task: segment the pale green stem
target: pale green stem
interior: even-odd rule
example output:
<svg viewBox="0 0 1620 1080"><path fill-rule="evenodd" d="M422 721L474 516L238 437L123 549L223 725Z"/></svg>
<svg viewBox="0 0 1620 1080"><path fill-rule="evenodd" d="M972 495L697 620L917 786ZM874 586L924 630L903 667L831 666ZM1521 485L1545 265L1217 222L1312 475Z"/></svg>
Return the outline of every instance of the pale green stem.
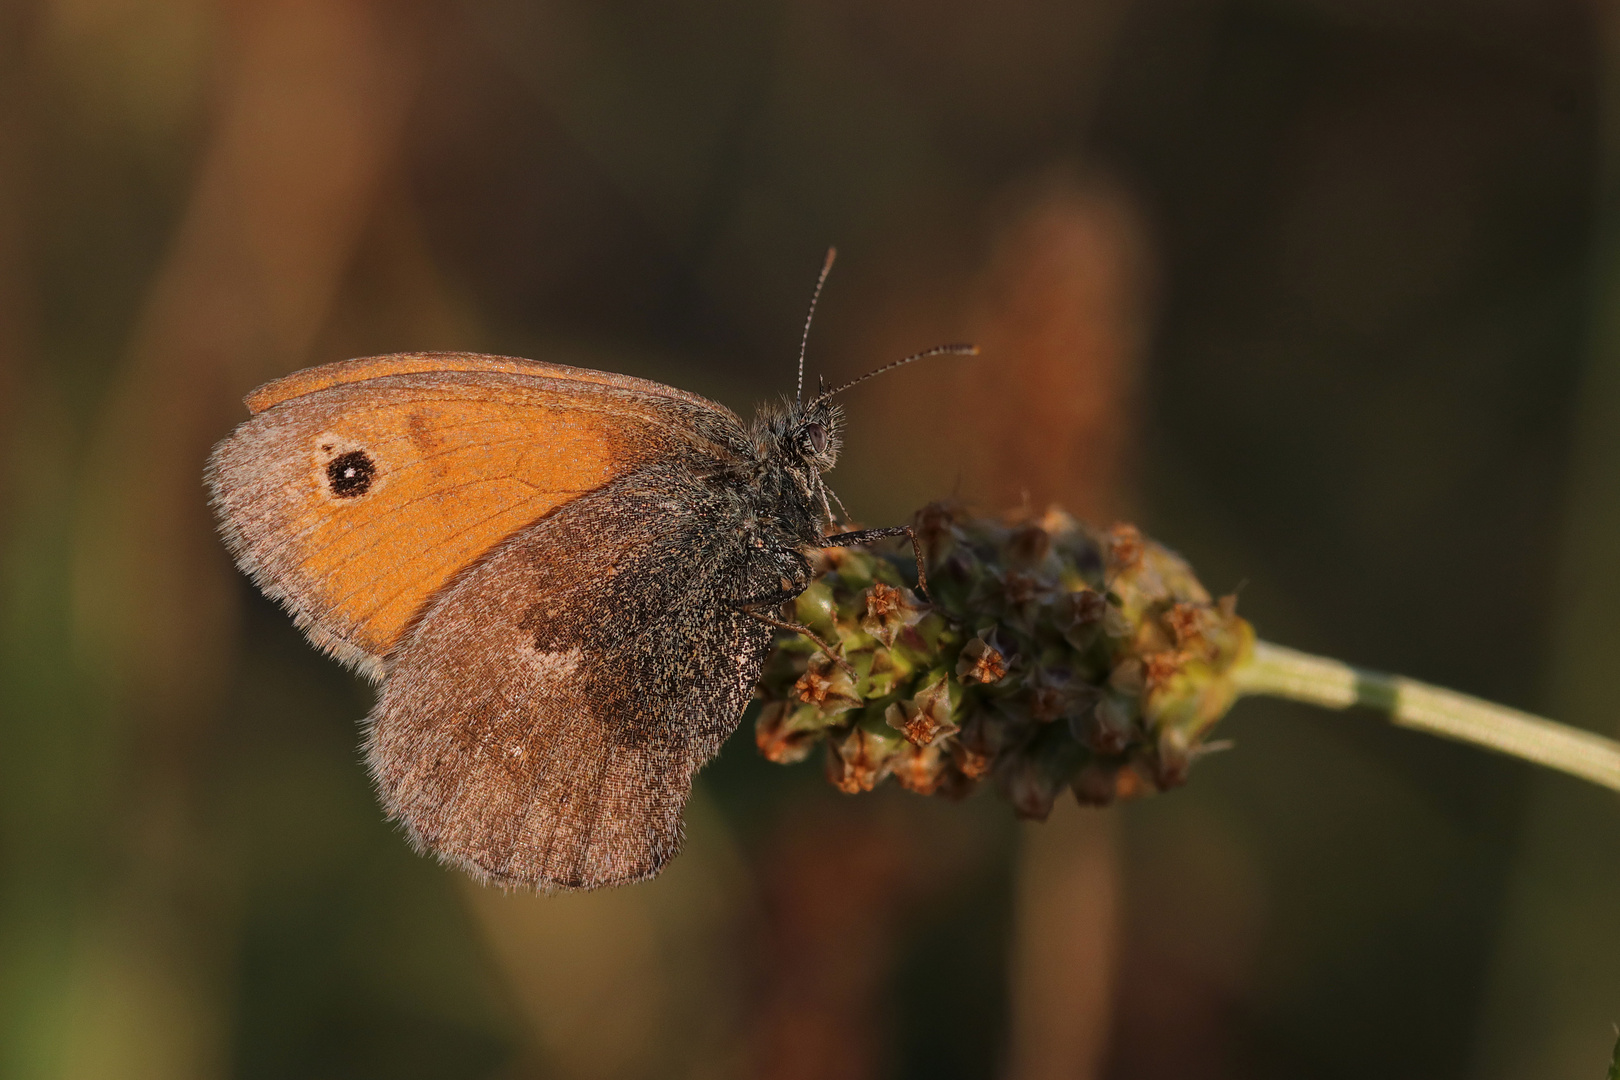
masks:
<svg viewBox="0 0 1620 1080"><path fill-rule="evenodd" d="M1386 714L1396 725L1470 743L1562 771L1620 792L1620 742L1483 700L1397 676L1358 669L1344 663L1257 641L1252 658L1234 669L1233 676L1239 693L1285 698L1337 709L1359 704Z"/></svg>

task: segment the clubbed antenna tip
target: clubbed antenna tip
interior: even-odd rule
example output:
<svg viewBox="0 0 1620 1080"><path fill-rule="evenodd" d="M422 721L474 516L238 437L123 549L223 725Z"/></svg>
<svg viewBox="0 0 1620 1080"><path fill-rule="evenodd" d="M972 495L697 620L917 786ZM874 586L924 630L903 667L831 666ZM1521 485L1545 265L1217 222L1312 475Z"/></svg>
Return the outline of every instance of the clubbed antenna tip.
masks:
<svg viewBox="0 0 1620 1080"><path fill-rule="evenodd" d="M882 366L864 375L830 390L824 390L811 404L818 403L847 390L869 379L921 359L939 355L979 355L980 349L977 344L967 343L954 343L934 347Z"/></svg>

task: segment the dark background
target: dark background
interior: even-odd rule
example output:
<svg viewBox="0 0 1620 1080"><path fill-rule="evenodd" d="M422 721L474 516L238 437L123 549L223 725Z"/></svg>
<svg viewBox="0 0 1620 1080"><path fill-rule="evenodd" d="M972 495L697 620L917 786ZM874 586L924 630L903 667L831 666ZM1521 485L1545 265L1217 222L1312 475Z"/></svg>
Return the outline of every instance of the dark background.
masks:
<svg viewBox="0 0 1620 1080"><path fill-rule="evenodd" d="M518 354L653 377L742 410L790 388L803 310L826 244L842 249L810 344L811 371L841 379L941 340L978 339L983 357L934 359L850 393L848 450L832 479L858 518L884 524L956 491L988 511L1056 499L1099 521L1128 516L1183 553L1272 640L1424 679L1615 734L1614 653L1620 639L1620 366L1612 202L1620 23L1613 5L1543 0L909 0L385 3L380 0L8 0L0 11L0 1069L4 1077L600 1077L1597 1078L1620 1015L1620 807L1609 792L1355 715L1244 701L1223 726L1238 747L1201 765L1187 790L1100 814L1065 805L1046 826L1016 825L1002 803L834 794L812 765L781 769L757 758L747 724L698 785L687 852L656 883L583 897L503 896L413 854L376 809L356 749L371 690L316 654L227 564L202 501L201 462L258 382L355 354L446 348Z"/></svg>

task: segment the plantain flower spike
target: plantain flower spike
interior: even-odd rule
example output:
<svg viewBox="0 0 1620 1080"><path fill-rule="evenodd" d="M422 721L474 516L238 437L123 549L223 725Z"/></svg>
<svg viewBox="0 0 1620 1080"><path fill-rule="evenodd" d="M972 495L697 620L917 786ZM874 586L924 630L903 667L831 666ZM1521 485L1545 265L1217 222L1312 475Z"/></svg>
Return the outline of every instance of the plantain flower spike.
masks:
<svg viewBox="0 0 1620 1080"><path fill-rule="evenodd" d="M796 599L796 618L840 654L836 661L803 634L778 638L760 682L756 745L774 763L801 762L822 743L828 779L844 793L866 792L890 778L912 792L961 797L988 780L1023 818L1044 819L1066 787L1082 804L1099 805L1180 785L1197 757L1215 748L1206 737L1238 696L1232 672L1254 652L1255 633L1235 612L1235 597L1212 600L1184 560L1126 524L1093 531L1057 509L1008 521L972 516L955 505L935 503L919 512L913 524L925 554L930 599L924 601L907 578L914 576L913 559L854 548L824 549L815 583Z"/></svg>

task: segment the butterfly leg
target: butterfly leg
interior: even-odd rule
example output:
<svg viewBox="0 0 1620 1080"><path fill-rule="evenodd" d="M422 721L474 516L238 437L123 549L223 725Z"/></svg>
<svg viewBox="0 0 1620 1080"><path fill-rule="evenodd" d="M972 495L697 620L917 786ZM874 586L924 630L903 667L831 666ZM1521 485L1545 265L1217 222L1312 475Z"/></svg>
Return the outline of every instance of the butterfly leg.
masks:
<svg viewBox="0 0 1620 1080"><path fill-rule="evenodd" d="M923 553L918 539L912 527L906 525L884 528L858 530L826 536L821 541L821 546L834 547L858 546L880 539L905 535L909 540L913 551L918 578L919 589L927 601L932 599L928 589Z"/></svg>
<svg viewBox="0 0 1620 1080"><path fill-rule="evenodd" d="M826 485L824 489L827 496L830 496L832 502L837 505L843 522L852 522L852 519L848 511L835 491ZM830 515L828 520L833 520Z"/></svg>
<svg viewBox="0 0 1620 1080"><path fill-rule="evenodd" d="M803 635L816 644L828 657L831 661L843 669L853 678L858 678L858 675L850 664L830 645L810 628L802 624L778 619L761 612L755 605L738 605L737 610L748 616L775 628Z"/></svg>

